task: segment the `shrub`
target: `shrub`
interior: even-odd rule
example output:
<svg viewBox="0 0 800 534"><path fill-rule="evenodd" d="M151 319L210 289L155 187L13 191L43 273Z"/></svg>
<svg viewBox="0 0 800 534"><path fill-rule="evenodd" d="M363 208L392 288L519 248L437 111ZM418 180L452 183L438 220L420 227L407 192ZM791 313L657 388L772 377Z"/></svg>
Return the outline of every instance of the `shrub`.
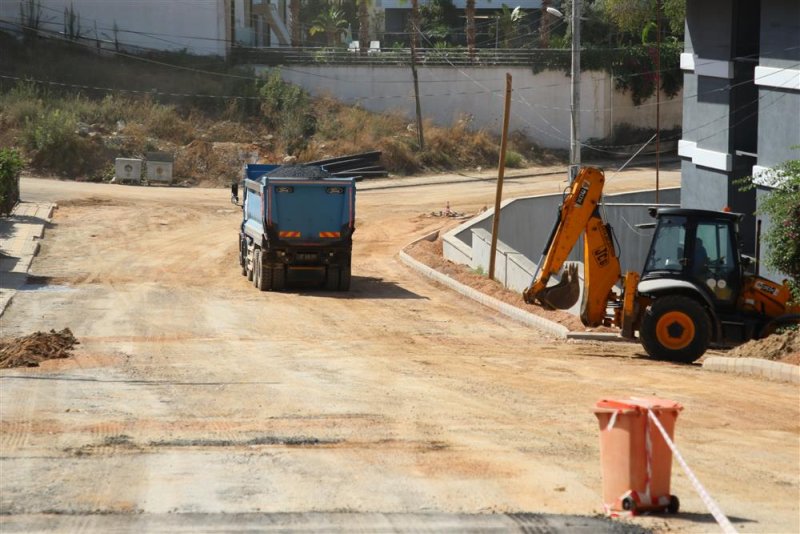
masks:
<svg viewBox="0 0 800 534"><path fill-rule="evenodd" d="M26 121L23 133L25 147L31 154L31 165L37 168L51 171L68 176L75 176L94 171L96 161L99 155L99 147L88 140L82 138L76 133L77 119L75 115L68 111L53 109L39 114L35 119Z"/></svg>
<svg viewBox="0 0 800 534"><path fill-rule="evenodd" d="M4 148L0 150L0 215L9 214L19 199L19 178L23 165L22 160L18 152L12 149Z"/></svg>
<svg viewBox="0 0 800 534"><path fill-rule="evenodd" d="M764 236L768 249L766 260L769 265L777 270L786 274L790 277L789 281L795 300L800 302L800 160L790 160L778 166L774 170L771 185L776 187L766 198L759 208L759 213L769 216L772 224Z"/></svg>
<svg viewBox="0 0 800 534"><path fill-rule="evenodd" d="M509 149L507 149L505 157L505 166L509 168L520 168L524 167L525 162L523 156L517 152Z"/></svg>
<svg viewBox="0 0 800 534"><path fill-rule="evenodd" d="M0 116L2 116L2 121L10 126L23 126L27 120L34 118L40 111L44 105L34 84L30 82L20 82L5 94L0 95Z"/></svg>

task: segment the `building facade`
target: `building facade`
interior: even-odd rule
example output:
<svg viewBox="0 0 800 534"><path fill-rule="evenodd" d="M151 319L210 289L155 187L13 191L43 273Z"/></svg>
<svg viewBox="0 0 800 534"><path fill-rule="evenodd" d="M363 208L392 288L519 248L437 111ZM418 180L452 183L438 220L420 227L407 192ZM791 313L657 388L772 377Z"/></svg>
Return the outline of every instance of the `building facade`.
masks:
<svg viewBox="0 0 800 534"><path fill-rule="evenodd" d="M764 191L743 191L737 180L749 176L755 176L787 160L800 158L800 152L795 147L800 144L800 0L687 0L685 50L681 57L681 67L684 71L683 133L677 150L682 159L682 189L681 202L683 207L720 210L726 207L746 215L742 225L743 251L754 253L756 220L753 214Z"/></svg>

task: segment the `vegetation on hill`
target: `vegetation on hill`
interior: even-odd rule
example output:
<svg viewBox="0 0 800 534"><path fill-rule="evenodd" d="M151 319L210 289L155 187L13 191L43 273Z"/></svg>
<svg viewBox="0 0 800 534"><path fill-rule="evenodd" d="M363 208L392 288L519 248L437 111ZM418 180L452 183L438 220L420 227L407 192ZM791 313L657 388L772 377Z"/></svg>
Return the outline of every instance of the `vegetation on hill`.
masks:
<svg viewBox="0 0 800 534"><path fill-rule="evenodd" d="M256 160L274 162L291 155L301 162L368 150L382 150L384 164L391 172L404 174L427 170L451 170L498 165L499 140L484 131L471 129L467 118L447 129L425 124L426 149L418 150L415 131L409 120L399 115L373 113L326 98L313 98L297 87L284 83L277 72L260 79L248 71L225 65L222 61L167 54L141 59L97 56L94 52L69 43L24 45L0 34L0 45L10 51L0 62L1 69L15 78L0 79L0 145L19 148L31 170L73 178L99 180L112 177L115 157L140 157L148 151L166 151L175 153L175 178L190 183L226 184L239 174L243 162ZM517 135L511 144L510 165L554 159Z"/></svg>

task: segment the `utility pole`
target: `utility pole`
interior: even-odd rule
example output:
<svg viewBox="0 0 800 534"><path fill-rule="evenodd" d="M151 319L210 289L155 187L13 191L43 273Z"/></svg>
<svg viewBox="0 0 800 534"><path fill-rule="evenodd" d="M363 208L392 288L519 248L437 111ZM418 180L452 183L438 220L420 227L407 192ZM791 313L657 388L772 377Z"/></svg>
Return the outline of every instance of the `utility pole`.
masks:
<svg viewBox="0 0 800 534"><path fill-rule="evenodd" d="M422 117L419 90L418 75L416 67L416 53L417 35L419 22L418 11L418 0L412 0L412 20L411 45L410 49L411 53L411 66L414 88L415 98L416 116L418 139L419 151L424 150L424 139Z"/></svg>
<svg viewBox="0 0 800 534"><path fill-rule="evenodd" d="M570 170L570 180L573 180L577 174L581 161L580 132L580 78L581 74L580 61L580 22L581 0L573 0L572 5L572 19L571 23L572 37L571 79L572 81L571 106Z"/></svg>
<svg viewBox="0 0 800 534"><path fill-rule="evenodd" d="M661 0L657 0L657 31L656 70L656 86L655 90L656 94L656 179L655 202L659 204L659 182L660 160L660 99L661 77L660 61L661 49Z"/></svg>
<svg viewBox="0 0 800 534"><path fill-rule="evenodd" d="M510 114L510 108L512 92L512 77L510 73L506 73L506 85L504 115L498 170L498 178L496 190L496 195L494 211L489 263L489 271L488 276L490 280L494 280L496 257L496 253L499 230L502 194L508 133Z"/></svg>

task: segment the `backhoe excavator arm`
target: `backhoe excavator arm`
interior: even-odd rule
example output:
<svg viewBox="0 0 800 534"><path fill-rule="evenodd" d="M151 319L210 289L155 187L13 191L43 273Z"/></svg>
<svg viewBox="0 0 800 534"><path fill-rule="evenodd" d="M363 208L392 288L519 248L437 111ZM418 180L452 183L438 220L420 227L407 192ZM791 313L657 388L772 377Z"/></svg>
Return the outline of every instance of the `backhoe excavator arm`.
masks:
<svg viewBox="0 0 800 534"><path fill-rule="evenodd" d="M576 303L580 295L576 265L568 268L558 285L547 287L550 276L560 271L570 252L582 234L586 231L584 252L585 282L581 318L585 325L595 326L603 323L609 292L620 277L620 267L611 236L610 229L601 219L598 208L604 184L604 176L601 170L586 166L577 175L558 212L556 222L542 253L537 272L529 287L523 291L524 300L531 305L537 301L549 308L567 309Z"/></svg>

